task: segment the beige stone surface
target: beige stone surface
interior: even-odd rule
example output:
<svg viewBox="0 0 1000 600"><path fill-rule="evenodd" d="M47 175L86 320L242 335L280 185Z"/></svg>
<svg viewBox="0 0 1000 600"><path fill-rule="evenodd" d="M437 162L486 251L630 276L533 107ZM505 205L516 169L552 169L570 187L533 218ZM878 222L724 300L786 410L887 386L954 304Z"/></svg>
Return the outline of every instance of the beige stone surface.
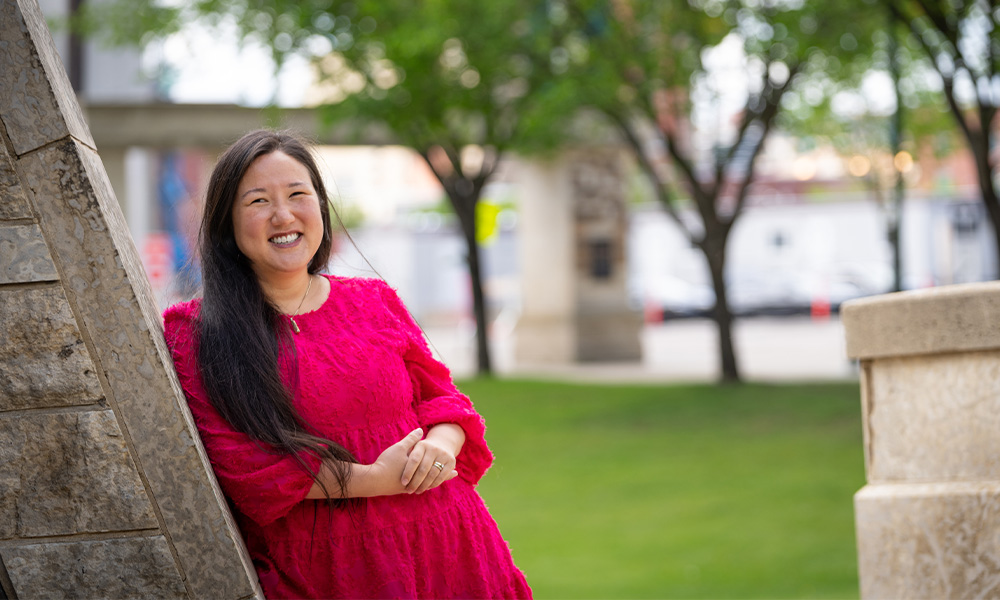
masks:
<svg viewBox="0 0 1000 600"><path fill-rule="evenodd" d="M882 484L865 486L855 497L859 569L862 598L992 598L1000 595L1000 482L974 483Z"/></svg>
<svg viewBox="0 0 1000 600"><path fill-rule="evenodd" d="M578 334L576 358L581 361L639 361L642 356L641 340L636 332L641 330L643 324L641 315L621 308L621 310L596 311L580 315L576 318Z"/></svg>
<svg viewBox="0 0 1000 600"><path fill-rule="evenodd" d="M514 338L516 362L526 364L566 364L575 360L576 339L572 318L551 316L539 314L529 315L521 314L514 331Z"/></svg>
<svg viewBox="0 0 1000 600"><path fill-rule="evenodd" d="M0 284L49 281L57 280L58 276L40 229L37 225L0 226Z"/></svg>
<svg viewBox="0 0 1000 600"><path fill-rule="evenodd" d="M61 266L66 289L92 340L117 407L136 451L135 460L146 477L191 588L200 596L218 595L220 589L235 598L254 594L255 578L250 563L200 445L162 336L162 323L138 255L97 154L72 139L46 147L20 159L27 186L35 200L35 208L52 244L50 251Z"/></svg>
<svg viewBox="0 0 1000 600"><path fill-rule="evenodd" d="M868 477L870 482L895 481L1000 480L1000 349L995 351L908 357L875 361L868 373L867 424L869 436Z"/></svg>
<svg viewBox="0 0 1000 600"><path fill-rule="evenodd" d="M0 12L0 30L4 36L0 48L0 90L0 118L18 156L71 134L88 145L94 144L39 7L35 1L9 1L3 2Z"/></svg>
<svg viewBox="0 0 1000 600"><path fill-rule="evenodd" d="M119 600L130 599L180 599L188 596L169 550L169 546L163 536L153 536L106 540L82 541L20 545L0 548L0 555L16 589L27 591L20 597L36 599L103 598Z"/></svg>
<svg viewBox="0 0 1000 600"><path fill-rule="evenodd" d="M980 350L1000 347L1000 281L948 286L930 289L889 294L851 301L842 305L841 316L845 328L848 354L851 358L871 358Z"/></svg>
<svg viewBox="0 0 1000 600"><path fill-rule="evenodd" d="M12 162L4 145L0 143L0 220L26 219L31 217L31 213Z"/></svg>
<svg viewBox="0 0 1000 600"><path fill-rule="evenodd" d="M58 413L0 414L0 438L5 442L0 448L0 480L7 484L0 492L4 513L0 514L0 537L33 537L157 528L158 524L113 413L108 410Z"/></svg>
<svg viewBox="0 0 1000 600"><path fill-rule="evenodd" d="M91 404L102 400L103 391L98 380L95 367L85 346L61 287L53 285L31 289L0 289L0 366L0 411L33 408Z"/></svg>

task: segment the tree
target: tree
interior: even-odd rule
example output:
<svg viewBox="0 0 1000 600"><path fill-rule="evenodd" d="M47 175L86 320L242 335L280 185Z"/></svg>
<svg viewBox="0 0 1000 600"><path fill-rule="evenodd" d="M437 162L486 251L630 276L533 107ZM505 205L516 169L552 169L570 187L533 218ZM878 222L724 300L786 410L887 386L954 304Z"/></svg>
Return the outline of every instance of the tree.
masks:
<svg viewBox="0 0 1000 600"><path fill-rule="evenodd" d="M487 335L487 320L481 260L476 237L476 210L482 193L505 152L513 148L535 152L558 144L573 96L560 87L560 78L551 68L551 49L559 43L544 6L529 0L499 0L485 3L474 0L359 0L352 2L325 0L200 0L190 5L160 6L152 0L120 0L93 6L83 21L113 26L112 37L118 41L138 41L178 30L185 22L233 23L242 39L255 38L269 48L279 67L294 52L313 58L325 95L321 109L328 123L347 122L362 127L373 122L388 127L396 141L417 151L442 185L457 216L466 245L477 337L478 373L488 376L492 371Z"/></svg>
<svg viewBox="0 0 1000 600"><path fill-rule="evenodd" d="M994 140L993 130L1000 101L1000 9L993 0L885 0L897 21L909 30L915 43L922 49L931 68L941 80L944 99L974 158L979 189L996 238L997 263L1000 268L1000 192L995 174L998 157L992 152Z"/></svg>
<svg viewBox="0 0 1000 600"><path fill-rule="evenodd" d="M718 328L722 382L741 380L732 334L733 315L728 300L726 276L726 251L730 233L744 209L754 179L754 165L789 93L798 85L812 81L815 86L855 76L853 58L866 51L870 25L859 19L857 3L802 0L798 2L699 0L568 0L567 5L589 48L589 60L581 70L596 73L602 83L590 86L587 101L613 122L634 153L642 171L651 183L658 201L706 259L716 299L713 316ZM722 102L736 81L721 81L704 62L707 52L733 43L744 52L742 101L740 109L727 111ZM734 127L726 127L706 151L699 147L694 133L692 96L697 96L698 110L718 110L713 122L733 121ZM681 215L682 195L693 208L698 220L690 222Z"/></svg>
<svg viewBox="0 0 1000 600"><path fill-rule="evenodd" d="M953 149L947 115L942 112L939 94L927 86L925 66L919 62L919 51L899 42L905 33L887 10L886 30L873 32L873 50L864 80L872 82L881 75L893 90L889 97L844 86L832 93L823 94L814 106L797 102L794 110L785 109L780 124L785 130L816 142L829 144L848 160L848 172L860 179L886 218L886 236L892 250L893 274L892 291L904 289L901 245L902 207L905 194L905 174L912 164L913 156L929 148L938 156ZM842 105L839 110L834 107L835 103Z"/></svg>

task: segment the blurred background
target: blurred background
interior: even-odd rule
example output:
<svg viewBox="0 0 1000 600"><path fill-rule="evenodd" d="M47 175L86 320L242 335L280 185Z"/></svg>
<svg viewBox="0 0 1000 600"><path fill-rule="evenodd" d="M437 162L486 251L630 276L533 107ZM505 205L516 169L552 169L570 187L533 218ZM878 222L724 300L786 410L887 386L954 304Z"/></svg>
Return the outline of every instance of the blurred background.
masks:
<svg viewBox="0 0 1000 600"><path fill-rule="evenodd" d="M856 597L850 495L863 484L856 367L846 357L838 313L842 302L870 295L997 278L999 215L995 146L1000 12L987 2L698 0L397 1L281 0L40 0L161 307L196 294L199 278L194 250L204 186L218 152L246 131L261 126L292 127L315 141L343 225L332 273L383 277L398 289L432 344L487 415L500 464L482 485L538 595L552 597ZM583 485L579 440L601 451L588 458L614 475Z"/></svg>

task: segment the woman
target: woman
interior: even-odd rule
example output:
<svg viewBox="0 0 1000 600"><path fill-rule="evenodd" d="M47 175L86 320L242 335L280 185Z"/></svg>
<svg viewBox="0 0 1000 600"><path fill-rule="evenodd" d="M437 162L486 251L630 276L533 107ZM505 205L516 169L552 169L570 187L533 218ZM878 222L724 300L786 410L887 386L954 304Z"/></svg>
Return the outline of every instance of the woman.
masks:
<svg viewBox="0 0 1000 600"><path fill-rule="evenodd" d="M172 306L164 313L166 336L183 387L213 468L236 516L266 595L270 598L455 597L529 597L531 592L474 486L492 462L481 418L453 384L445 366L433 359L419 330L393 290L381 281L320 275L330 256L332 236L327 194L312 156L300 141L285 134L262 130L249 133L224 152L210 178L201 230L203 298Z"/></svg>

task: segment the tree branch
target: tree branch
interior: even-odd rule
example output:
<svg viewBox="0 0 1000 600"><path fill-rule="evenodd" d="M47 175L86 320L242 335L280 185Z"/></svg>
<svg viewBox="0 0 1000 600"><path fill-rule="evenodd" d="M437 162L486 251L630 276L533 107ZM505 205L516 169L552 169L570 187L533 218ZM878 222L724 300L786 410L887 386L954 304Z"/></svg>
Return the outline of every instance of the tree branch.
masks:
<svg viewBox="0 0 1000 600"><path fill-rule="evenodd" d="M970 145L974 144L974 136L954 95L954 73L946 75L941 68L936 59L937 53L923 37L918 23L919 17L908 17L894 1L890 0L888 6L893 15L906 26L923 49L935 71L942 79L945 98L951 110L956 118L957 124Z"/></svg>
<svg viewBox="0 0 1000 600"><path fill-rule="evenodd" d="M633 150L640 166L654 186L654 192L667 213L679 226L691 243L696 243L695 237L677 211L674 200L666 186L665 182L661 181L654 166L645 152L641 140L626 117L611 111L605 112L615 122Z"/></svg>
<svg viewBox="0 0 1000 600"><path fill-rule="evenodd" d="M772 98L764 100L765 106L757 120L763 128L760 139L754 146L752 150L746 173L740 184L733 213L727 221L727 226L731 227L736 218L740 215L745 206L753 176L754 167L777 115L779 113L781 100L783 96L790 88L795 77L801 69L802 63L795 63L789 67L789 76L783 84L777 87L770 87Z"/></svg>

